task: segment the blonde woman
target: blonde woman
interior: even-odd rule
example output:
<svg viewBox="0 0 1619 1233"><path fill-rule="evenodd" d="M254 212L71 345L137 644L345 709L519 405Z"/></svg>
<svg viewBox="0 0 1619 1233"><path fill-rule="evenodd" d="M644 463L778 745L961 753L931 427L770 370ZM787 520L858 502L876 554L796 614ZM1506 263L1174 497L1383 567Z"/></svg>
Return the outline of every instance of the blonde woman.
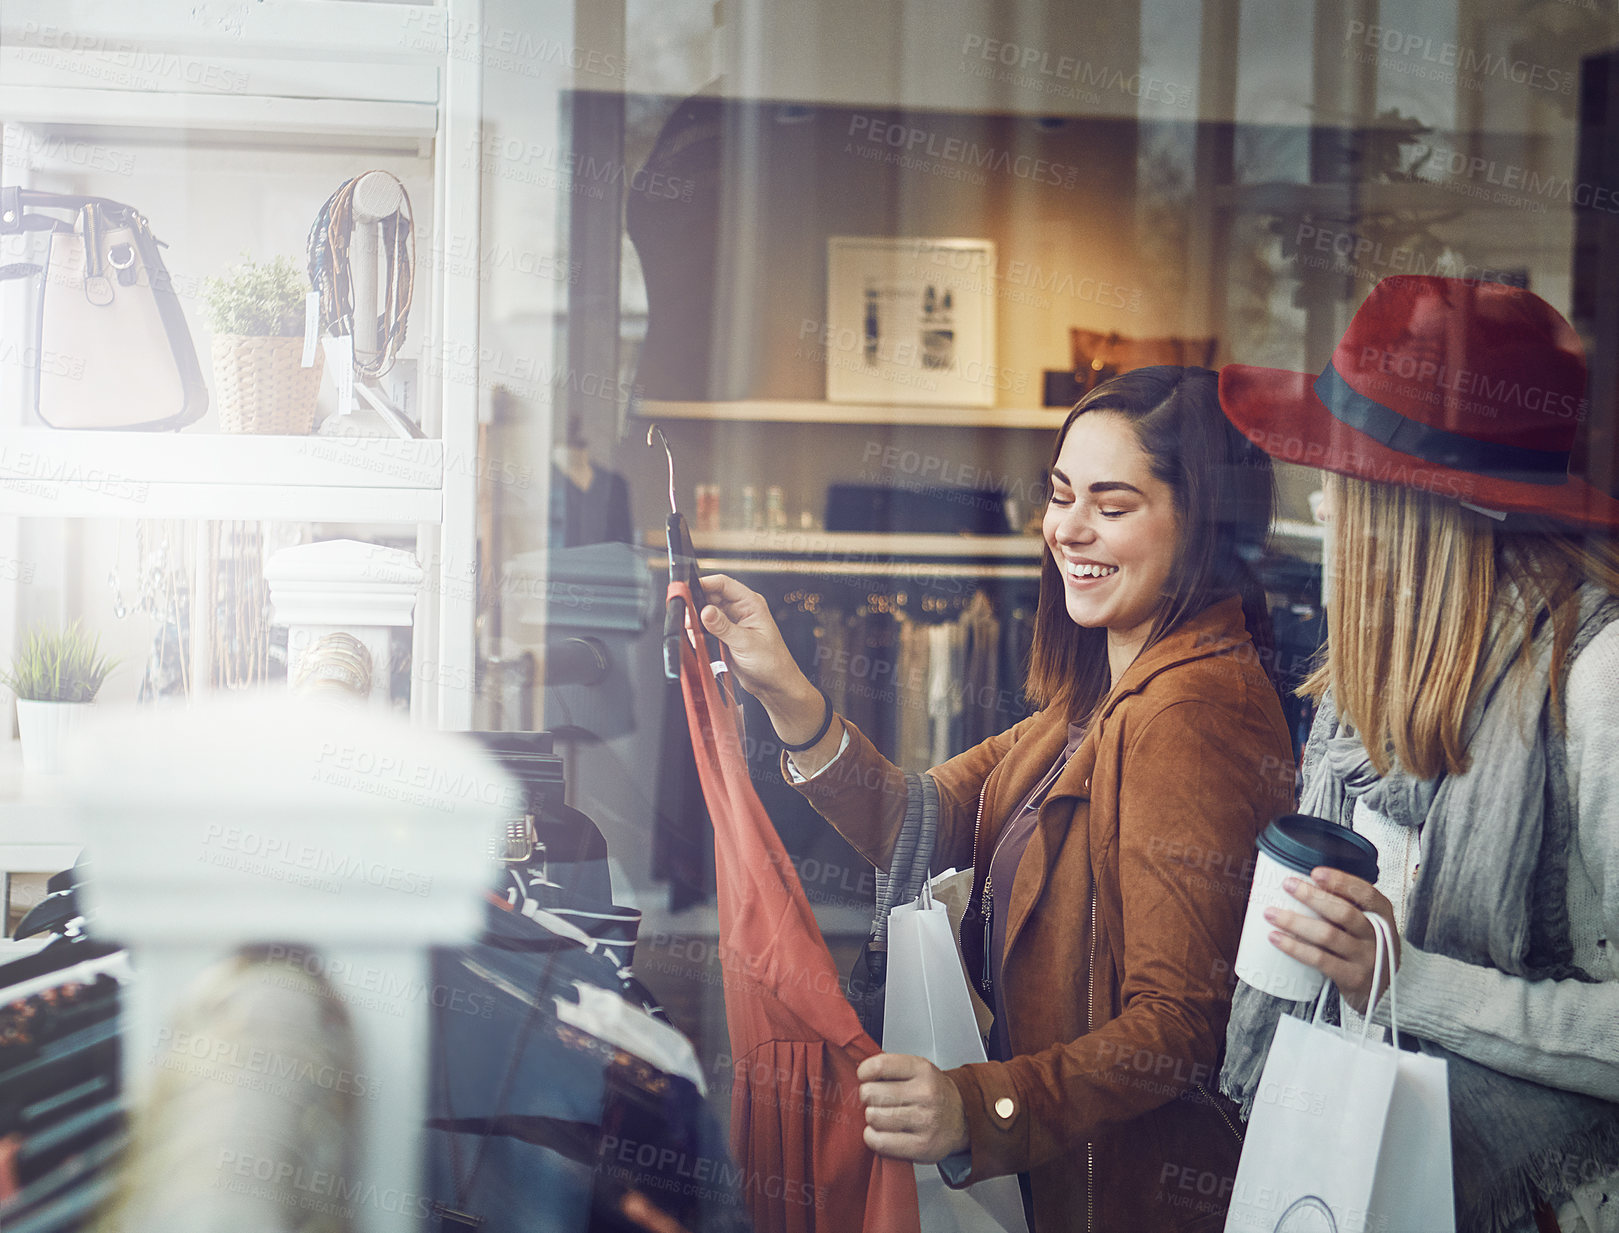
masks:
<svg viewBox="0 0 1619 1233"><path fill-rule="evenodd" d="M1569 454L1586 410L1584 358L1572 327L1543 300L1517 287L1404 276L1379 283L1319 377L1237 366L1222 371L1219 393L1229 419L1272 455L1324 466L1332 559L1325 663L1303 687L1321 706L1304 758L1302 809L1350 825L1379 848L1378 885L1323 868L1289 887L1320 919L1286 909L1268 912L1275 946L1325 973L1341 991L1346 1018L1387 1024L1386 986L1372 989L1374 935L1364 913L1379 913L1397 930L1401 1029L1448 1062L1459 1230L1610 1233L1619 1227L1619 979L1607 939L1619 939L1619 557L1608 534L1619 522L1619 501L1569 474ZM1222 1085L1247 1107L1283 1004L1243 985L1235 998Z"/></svg>

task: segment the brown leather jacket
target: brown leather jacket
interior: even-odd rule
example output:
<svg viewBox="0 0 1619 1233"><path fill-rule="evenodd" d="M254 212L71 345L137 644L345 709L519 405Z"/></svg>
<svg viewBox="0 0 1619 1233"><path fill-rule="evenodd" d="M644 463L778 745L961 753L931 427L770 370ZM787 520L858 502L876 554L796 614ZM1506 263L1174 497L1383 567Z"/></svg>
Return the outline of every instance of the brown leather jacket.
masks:
<svg viewBox="0 0 1619 1233"><path fill-rule="evenodd" d="M1042 804L1011 895L1002 978L1014 1058L948 1071L964 1099L974 1179L1028 1171L1038 1232L1128 1233L1221 1228L1241 1147L1234 1112L1214 1091L1230 1005L1231 975L1259 829L1292 806L1294 762L1278 698L1259 663L1235 598L1215 603L1139 655ZM934 770L941 806L935 869L973 864L981 881L990 849L1009 813L1055 760L1067 739L1067 717L1043 711ZM800 791L875 865L887 867L904 816L904 777L851 725L849 749Z"/></svg>

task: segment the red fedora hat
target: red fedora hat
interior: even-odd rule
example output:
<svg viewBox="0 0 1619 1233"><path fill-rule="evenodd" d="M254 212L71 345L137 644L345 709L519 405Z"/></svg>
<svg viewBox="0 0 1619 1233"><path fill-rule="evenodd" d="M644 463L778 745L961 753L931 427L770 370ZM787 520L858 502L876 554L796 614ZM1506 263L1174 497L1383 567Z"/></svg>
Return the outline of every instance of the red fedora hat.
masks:
<svg viewBox="0 0 1619 1233"><path fill-rule="evenodd" d="M1219 397L1226 415L1252 442L1275 458L1370 480L1420 488L1493 511L1540 514L1587 526L1619 526L1619 500L1569 473L1570 451L1588 410L1586 362L1576 332L1554 308L1527 290L1489 282L1422 276L1394 276L1379 281L1353 319L1320 376L1234 364L1220 370Z"/></svg>

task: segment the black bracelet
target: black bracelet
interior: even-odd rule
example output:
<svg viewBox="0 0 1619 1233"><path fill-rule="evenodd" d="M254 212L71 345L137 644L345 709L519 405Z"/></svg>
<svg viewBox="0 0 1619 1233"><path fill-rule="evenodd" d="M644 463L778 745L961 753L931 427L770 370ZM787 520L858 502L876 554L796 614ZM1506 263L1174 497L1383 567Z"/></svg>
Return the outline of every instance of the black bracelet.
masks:
<svg viewBox="0 0 1619 1233"><path fill-rule="evenodd" d="M788 752L801 752L811 749L823 739L829 730L834 716L834 710L830 699L823 690L817 687L817 691L822 697L825 704L824 717L815 734L805 742L793 744L783 741L777 732L778 740L782 749Z"/></svg>

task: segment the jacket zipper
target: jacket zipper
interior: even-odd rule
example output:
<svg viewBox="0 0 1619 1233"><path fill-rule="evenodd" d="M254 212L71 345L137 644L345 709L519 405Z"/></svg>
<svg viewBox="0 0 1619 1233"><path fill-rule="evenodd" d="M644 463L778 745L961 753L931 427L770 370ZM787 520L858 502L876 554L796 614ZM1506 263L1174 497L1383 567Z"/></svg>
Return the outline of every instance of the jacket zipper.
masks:
<svg viewBox="0 0 1619 1233"><path fill-rule="evenodd" d="M1089 947L1090 955L1087 977L1087 1032L1094 1030L1094 971L1096 952L1096 893L1093 874L1089 900L1090 942ZM1088 1140L1086 1147L1087 1205L1087 1233L1094 1233L1094 1144Z"/></svg>
<svg viewBox="0 0 1619 1233"><path fill-rule="evenodd" d="M1009 825L1002 833L985 866L985 878L981 900L981 913L983 920L983 963L980 978L980 989L984 999L992 1008L991 955L994 902L993 898L992 869L994 859L1011 829ZM1065 757L1046 774L1031 792L1038 803L1042 803L1067 763ZM987 788L987 780L981 791L977 818L975 822L974 852L976 856Z"/></svg>
<svg viewBox="0 0 1619 1233"><path fill-rule="evenodd" d="M985 881L980 904L984 925L984 951L979 983L981 993L988 1004L991 997L989 971L991 887L988 864L985 868ZM987 778L981 788L975 821L973 850L976 858L981 838L981 828L987 790Z"/></svg>
<svg viewBox="0 0 1619 1233"><path fill-rule="evenodd" d="M1209 1105L1217 1112L1240 1146L1244 1143L1243 1137L1222 1108L1217 1104L1214 1098L1201 1083L1195 1083L1194 1086L1198 1092L1202 1094Z"/></svg>

